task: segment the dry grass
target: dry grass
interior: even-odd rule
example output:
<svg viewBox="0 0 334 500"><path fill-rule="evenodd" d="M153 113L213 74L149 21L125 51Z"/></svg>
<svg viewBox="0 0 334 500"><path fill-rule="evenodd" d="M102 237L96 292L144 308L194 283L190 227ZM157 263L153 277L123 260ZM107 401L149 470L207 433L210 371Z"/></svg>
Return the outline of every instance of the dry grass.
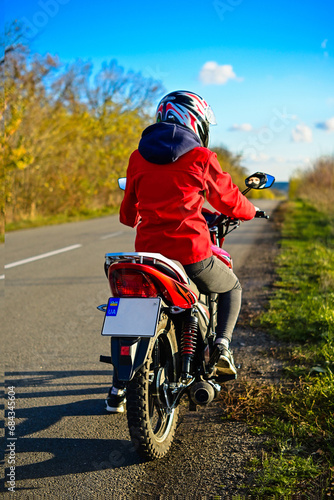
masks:
<svg viewBox="0 0 334 500"><path fill-rule="evenodd" d="M314 166L307 171L302 173L299 178L293 180L295 193L299 197L312 203L320 210L334 214L334 156L330 157L322 157L315 161Z"/></svg>

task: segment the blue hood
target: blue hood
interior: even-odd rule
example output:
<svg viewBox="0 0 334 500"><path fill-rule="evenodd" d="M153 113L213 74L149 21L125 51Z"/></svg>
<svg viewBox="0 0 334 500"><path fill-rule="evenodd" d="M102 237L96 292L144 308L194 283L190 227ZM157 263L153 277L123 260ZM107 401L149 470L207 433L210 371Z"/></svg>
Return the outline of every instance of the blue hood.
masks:
<svg viewBox="0 0 334 500"><path fill-rule="evenodd" d="M139 152L143 157L146 160L152 163L161 164L167 164L176 161L178 158L196 147L200 147L201 143L196 134L189 129L181 125L165 122L160 122L147 127L143 132L138 148Z"/></svg>

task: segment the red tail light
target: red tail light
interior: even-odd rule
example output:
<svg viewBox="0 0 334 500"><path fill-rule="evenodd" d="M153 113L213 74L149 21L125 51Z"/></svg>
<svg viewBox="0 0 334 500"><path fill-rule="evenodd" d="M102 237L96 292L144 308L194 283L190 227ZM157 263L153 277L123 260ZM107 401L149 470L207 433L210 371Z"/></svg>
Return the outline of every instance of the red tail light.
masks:
<svg viewBox="0 0 334 500"><path fill-rule="evenodd" d="M126 262L122 263L114 263L109 267L108 274L109 283L113 297L155 297L160 296L169 303L182 308L191 308L196 302L196 295L190 290L186 284L180 283L151 266L144 264Z"/></svg>
<svg viewBox="0 0 334 500"><path fill-rule="evenodd" d="M158 292L154 284L147 275L139 271L131 269L114 269L109 276L109 282L114 296L119 297L157 297Z"/></svg>

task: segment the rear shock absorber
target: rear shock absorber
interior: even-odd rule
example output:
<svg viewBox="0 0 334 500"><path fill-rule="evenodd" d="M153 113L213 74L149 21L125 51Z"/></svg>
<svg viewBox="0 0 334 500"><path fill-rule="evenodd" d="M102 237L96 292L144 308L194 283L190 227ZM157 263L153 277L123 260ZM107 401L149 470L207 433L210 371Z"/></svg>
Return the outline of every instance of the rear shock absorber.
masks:
<svg viewBox="0 0 334 500"><path fill-rule="evenodd" d="M182 372L182 377L186 379L189 378L189 374L191 369L191 363L194 357L196 348L198 327L198 317L190 315L183 323L181 341Z"/></svg>

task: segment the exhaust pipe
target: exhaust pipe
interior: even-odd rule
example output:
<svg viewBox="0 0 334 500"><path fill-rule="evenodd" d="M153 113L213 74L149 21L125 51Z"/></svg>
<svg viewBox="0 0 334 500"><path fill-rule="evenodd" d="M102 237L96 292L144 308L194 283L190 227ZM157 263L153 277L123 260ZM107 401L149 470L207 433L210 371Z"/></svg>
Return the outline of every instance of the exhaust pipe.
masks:
<svg viewBox="0 0 334 500"><path fill-rule="evenodd" d="M214 384L213 382L209 381L201 381L192 385L190 389L190 396L192 400L195 404L204 405L212 402L216 395L220 392L221 388L218 384Z"/></svg>

